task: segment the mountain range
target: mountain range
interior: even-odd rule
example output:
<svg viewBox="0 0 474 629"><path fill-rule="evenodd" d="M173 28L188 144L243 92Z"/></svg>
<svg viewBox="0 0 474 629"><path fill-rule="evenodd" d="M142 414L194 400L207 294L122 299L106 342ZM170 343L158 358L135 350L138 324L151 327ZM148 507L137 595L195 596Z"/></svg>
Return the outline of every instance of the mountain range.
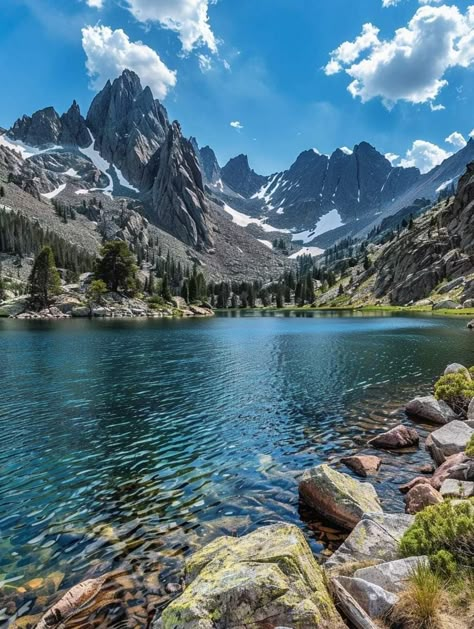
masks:
<svg viewBox="0 0 474 629"><path fill-rule="evenodd" d="M51 107L21 117L0 136L0 175L8 183L3 207L20 212L26 221L41 223L41 227L93 256L104 238L120 236L127 239L132 246L163 247L183 263L200 265L211 278L270 278L278 276L299 250L317 253L343 237L363 235L383 220L420 198L433 201L445 190L454 185L474 158L474 141L470 140L466 146L427 174L421 174L418 169L397 167L367 142L361 142L352 149L340 148L328 156L311 149L300 154L288 170L267 176L257 174L250 166L246 155L238 155L221 168L212 147L200 148L194 138L184 138L179 122L170 122L165 108L133 72L126 70L116 80L108 82L93 100L85 117L75 101L62 116ZM56 211L58 203L78 209L79 219L65 225ZM273 248L275 238L285 242L285 247Z"/></svg>

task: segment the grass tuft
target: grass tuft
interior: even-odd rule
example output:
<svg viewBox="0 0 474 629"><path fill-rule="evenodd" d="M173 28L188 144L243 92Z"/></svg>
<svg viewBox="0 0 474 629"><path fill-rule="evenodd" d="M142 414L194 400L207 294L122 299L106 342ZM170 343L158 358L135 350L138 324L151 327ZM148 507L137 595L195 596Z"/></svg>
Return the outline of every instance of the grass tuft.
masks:
<svg viewBox="0 0 474 629"><path fill-rule="evenodd" d="M392 620L396 623L400 623L405 629L441 629L441 613L444 601L444 586L443 579L426 564L420 562L411 574L407 588L402 594L392 613Z"/></svg>

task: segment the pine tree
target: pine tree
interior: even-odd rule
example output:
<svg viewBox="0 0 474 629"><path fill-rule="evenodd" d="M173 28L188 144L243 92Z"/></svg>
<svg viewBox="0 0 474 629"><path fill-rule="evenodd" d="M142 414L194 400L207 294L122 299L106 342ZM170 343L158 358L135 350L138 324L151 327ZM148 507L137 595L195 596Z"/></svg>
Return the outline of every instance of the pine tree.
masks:
<svg viewBox="0 0 474 629"><path fill-rule="evenodd" d="M168 275L165 273L163 276L162 280L161 293L162 298L167 302L171 301L172 297L169 285Z"/></svg>
<svg viewBox="0 0 474 629"><path fill-rule="evenodd" d="M49 246L45 246L40 252L35 260L30 278L30 293L33 304L40 308L46 308L49 304L51 297L59 293L60 289L60 277L55 264L54 256L52 250Z"/></svg>
<svg viewBox="0 0 474 629"><path fill-rule="evenodd" d="M0 302L5 300L6 295L5 286L5 281L3 277L3 274L2 265L0 261Z"/></svg>
<svg viewBox="0 0 474 629"><path fill-rule="evenodd" d="M124 241L117 240L108 242L102 247L101 254L101 259L97 262L96 269L96 277L104 281L110 290L116 291L120 288L125 290L134 288L136 283L136 273L137 269L133 255Z"/></svg>
<svg viewBox="0 0 474 629"><path fill-rule="evenodd" d="M1 186L0 187L0 197L4 197L5 195L5 189L3 185Z"/></svg>

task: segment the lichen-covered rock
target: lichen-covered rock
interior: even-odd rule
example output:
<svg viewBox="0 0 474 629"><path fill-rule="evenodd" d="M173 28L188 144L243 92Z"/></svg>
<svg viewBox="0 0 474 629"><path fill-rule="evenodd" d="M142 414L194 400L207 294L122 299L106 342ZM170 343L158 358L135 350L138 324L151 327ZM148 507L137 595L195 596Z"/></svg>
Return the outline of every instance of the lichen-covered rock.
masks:
<svg viewBox="0 0 474 629"><path fill-rule="evenodd" d="M424 397L416 397L406 405L406 409L407 414L415 416L433 423L443 425L458 418L457 414L455 413L447 403L442 400L438 400L433 396L426 396Z"/></svg>
<svg viewBox="0 0 474 629"><path fill-rule="evenodd" d="M186 566L186 581L188 585L181 596L174 600L154 623L155 629L222 629L230 627L265 626L286 626L295 629L342 629L345 625L337 612L325 585L322 571L315 560L302 532L293 525L283 523L261 528L241 538L223 537L216 540L191 557Z"/></svg>
<svg viewBox="0 0 474 629"><path fill-rule="evenodd" d="M374 514L364 514L363 518L354 529L344 542L328 560L325 564L326 569L338 571L341 566L353 563L369 562L385 562L394 560L398 557L399 547L399 542L405 531L410 527L414 520L413 516L402 514L392 514L376 513Z"/></svg>
<svg viewBox="0 0 474 629"><path fill-rule="evenodd" d="M380 467L382 463L381 459L379 457L368 455L356 455L348 457L342 458L341 462L354 471L358 475L362 477L366 477L369 475L375 475Z"/></svg>
<svg viewBox="0 0 474 629"><path fill-rule="evenodd" d="M396 449L417 446L419 442L419 435L415 429L402 425L398 425L392 429L369 440L369 445L380 448L391 449Z"/></svg>
<svg viewBox="0 0 474 629"><path fill-rule="evenodd" d="M464 451L469 440L474 433L474 429L470 427L463 421L455 420L430 434L426 441L426 447L438 466L440 465L450 456Z"/></svg>
<svg viewBox="0 0 474 629"><path fill-rule="evenodd" d="M324 464L305 471L299 483L300 496L308 506L316 511L324 518L347 530L352 530L362 518L365 512L383 512L375 488L369 483L363 483L354 479L348 475L339 472Z"/></svg>

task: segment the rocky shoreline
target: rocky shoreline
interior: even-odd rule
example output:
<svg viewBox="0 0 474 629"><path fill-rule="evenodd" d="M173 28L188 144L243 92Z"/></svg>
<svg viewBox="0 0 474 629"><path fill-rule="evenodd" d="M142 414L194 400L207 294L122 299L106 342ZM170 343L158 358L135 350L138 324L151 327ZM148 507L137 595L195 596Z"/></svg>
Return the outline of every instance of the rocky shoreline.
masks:
<svg viewBox="0 0 474 629"><path fill-rule="evenodd" d="M344 542L322 564L318 563L298 526L282 522L259 528L242 537L219 537L187 559L181 583L163 583L157 591L174 599L169 603L155 606L160 610L147 626L157 629L194 629L264 627L290 627L294 629L339 629L347 626L364 629L428 627L403 620L408 593L416 572L430 571L436 556L429 552L415 552L408 542L416 529L434 517L438 508L449 510L449 519L463 518L466 539L474 546L474 371L457 364L450 364L435 388L435 395L414 398L405 407L407 418L427 422L435 426L424 444L430 462L419 468L419 475L398 489L405 495L405 513L384 513L375 487L366 478L375 477L383 462L377 455L357 454L339 459L353 474L342 473L325 463L304 471L298 485L300 501L327 525L326 530L346 531ZM71 589L33 626L24 617L14 627L64 628L90 625L77 623L86 611L95 616L113 600L116 605L127 605L117 594L110 598L110 592L124 582L123 574L111 573L84 581ZM368 441L373 449L392 451L419 447L420 437L413 423L400 424ZM432 623L430 627L454 626L458 629L469 629L474 618L473 604L456 616L449 604L442 609L441 624ZM470 397L462 409L458 406L459 397L448 397L449 403L440 397L441 386L458 382L459 377Z"/></svg>

